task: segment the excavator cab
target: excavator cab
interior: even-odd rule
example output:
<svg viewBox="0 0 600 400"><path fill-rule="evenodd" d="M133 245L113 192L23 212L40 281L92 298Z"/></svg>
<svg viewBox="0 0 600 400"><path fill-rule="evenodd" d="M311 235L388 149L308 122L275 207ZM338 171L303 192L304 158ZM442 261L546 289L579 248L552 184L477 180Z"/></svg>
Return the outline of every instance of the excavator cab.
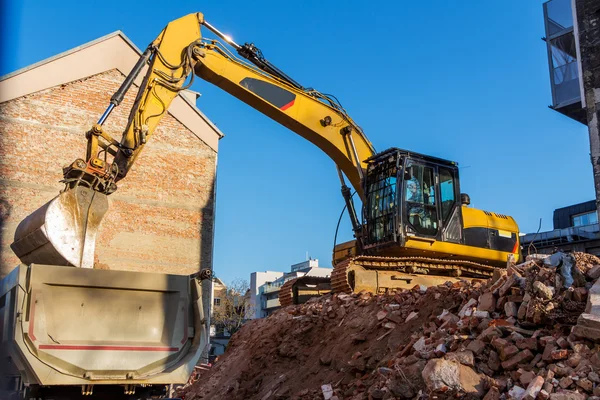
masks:
<svg viewBox="0 0 600 400"><path fill-rule="evenodd" d="M437 285L462 279L484 279L492 276L494 268L506 266L507 262L519 260L518 228L513 217L468 207L468 196L460 194L458 165L454 162L396 148L392 148L368 158L364 184L365 200L363 204L362 222L355 241L340 244L335 247L333 257L332 289L336 292L354 292L367 291L379 293L417 286Z"/></svg>
<svg viewBox="0 0 600 400"><path fill-rule="evenodd" d="M462 236L460 197L457 163L399 149L393 148L368 159L365 190L366 200L363 211L363 248L366 253L381 253L380 249L392 246L405 246L408 238L419 238L425 241L440 241L460 243Z"/></svg>

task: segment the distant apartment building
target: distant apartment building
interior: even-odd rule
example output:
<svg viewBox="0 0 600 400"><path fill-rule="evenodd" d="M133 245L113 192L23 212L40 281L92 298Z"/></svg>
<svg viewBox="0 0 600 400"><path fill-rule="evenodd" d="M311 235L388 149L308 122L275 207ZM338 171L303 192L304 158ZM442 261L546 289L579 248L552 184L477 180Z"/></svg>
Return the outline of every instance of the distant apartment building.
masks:
<svg viewBox="0 0 600 400"><path fill-rule="evenodd" d="M289 280L304 276L327 277L331 276L332 268L323 268L319 266L317 259L310 259L303 262L291 265L290 272L268 271L251 273L250 288L250 302L252 310L249 318L253 319L266 317L280 308L279 297L279 292L284 283Z"/></svg>
<svg viewBox="0 0 600 400"><path fill-rule="evenodd" d="M598 222L598 214L596 208L596 202L592 200L587 202L577 204L561 208L554 210L553 221L554 230L544 232L530 233L521 237L521 244L525 255L532 253L551 253L557 249L565 251L575 251L586 252L600 256L600 226Z"/></svg>
<svg viewBox="0 0 600 400"><path fill-rule="evenodd" d="M211 298L212 307L211 310L211 316L216 312L222 309L222 299L226 296L227 286L218 278L213 276L213 282Z"/></svg>
<svg viewBox="0 0 600 400"><path fill-rule="evenodd" d="M210 340L211 346L209 356L209 360L224 353L227 344L230 338L229 333L217 326L213 322L210 327ZM223 310L227 287L219 278L213 276L213 282L211 296L211 301L212 305L211 310L211 319L214 314Z"/></svg>

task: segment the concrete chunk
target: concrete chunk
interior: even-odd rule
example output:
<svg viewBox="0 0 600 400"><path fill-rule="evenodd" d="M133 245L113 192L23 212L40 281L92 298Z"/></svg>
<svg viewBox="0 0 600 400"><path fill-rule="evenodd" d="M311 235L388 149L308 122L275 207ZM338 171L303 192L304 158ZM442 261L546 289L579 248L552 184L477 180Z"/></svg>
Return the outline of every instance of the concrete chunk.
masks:
<svg viewBox="0 0 600 400"><path fill-rule="evenodd" d="M533 288L535 291L537 295L546 300L548 300L552 299L553 295L552 290L541 282L536 280L533 284Z"/></svg>
<svg viewBox="0 0 600 400"><path fill-rule="evenodd" d="M464 365L470 366L474 366L474 355L472 351L468 350L465 351L453 352L446 354L446 359L449 360L453 360L458 362Z"/></svg>
<svg viewBox="0 0 600 400"><path fill-rule="evenodd" d="M422 376L429 390L433 392L445 392L449 390L455 390L464 392L481 398L485 394L484 387L484 378L469 367L456 362L442 359L430 359L422 372Z"/></svg>
<svg viewBox="0 0 600 400"><path fill-rule="evenodd" d="M574 335L591 340L596 342L600 342L600 280L598 280L589 291L587 301L585 312L579 316L577 324L572 331Z"/></svg>

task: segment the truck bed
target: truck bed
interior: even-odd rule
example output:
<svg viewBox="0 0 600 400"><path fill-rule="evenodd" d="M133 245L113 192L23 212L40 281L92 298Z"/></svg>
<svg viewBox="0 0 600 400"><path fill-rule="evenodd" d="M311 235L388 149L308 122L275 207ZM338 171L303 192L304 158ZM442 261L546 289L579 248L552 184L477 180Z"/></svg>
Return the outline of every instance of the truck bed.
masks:
<svg viewBox="0 0 600 400"><path fill-rule="evenodd" d="M76 386L84 388L88 385L116 385L130 391L141 385L163 385L185 383L207 345L201 301L201 286L197 280L186 276L150 273L89 269L32 264L18 266L0 282L0 329L2 366L0 372L5 377L12 377L29 386Z"/></svg>

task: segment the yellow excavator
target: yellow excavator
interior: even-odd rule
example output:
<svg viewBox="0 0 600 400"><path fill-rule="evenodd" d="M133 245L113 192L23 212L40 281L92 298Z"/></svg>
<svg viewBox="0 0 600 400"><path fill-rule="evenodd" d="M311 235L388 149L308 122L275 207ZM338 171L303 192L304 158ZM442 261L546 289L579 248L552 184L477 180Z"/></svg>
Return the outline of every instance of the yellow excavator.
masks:
<svg viewBox="0 0 600 400"><path fill-rule="evenodd" d="M379 292L422 285L431 285L459 279L479 279L491 276L495 267L505 266L509 257L519 258L518 226L512 217L469 207L469 196L460 192L458 163L397 148L378 152L335 97L302 85L268 61L253 43L239 45L206 21L200 12L170 22L144 52L117 92L111 97L110 104L99 120L86 134L88 143L85 158L76 160L64 170L65 191L26 219L17 228L12 249L25 264L38 263L93 268L95 237L107 207L107 197L117 189L117 183L125 177L178 93L189 87L196 76L219 87L314 144L328 155L336 164L342 192L351 221L355 240L334 247L331 287L334 292L368 291ZM147 65L148 69L140 87L126 127L119 141L102 128L112 110L118 106L136 78ZM287 285L281 296L283 306L293 302L292 285ZM363 204L359 218L347 180ZM203 27L219 38L212 41L201 37Z"/></svg>

